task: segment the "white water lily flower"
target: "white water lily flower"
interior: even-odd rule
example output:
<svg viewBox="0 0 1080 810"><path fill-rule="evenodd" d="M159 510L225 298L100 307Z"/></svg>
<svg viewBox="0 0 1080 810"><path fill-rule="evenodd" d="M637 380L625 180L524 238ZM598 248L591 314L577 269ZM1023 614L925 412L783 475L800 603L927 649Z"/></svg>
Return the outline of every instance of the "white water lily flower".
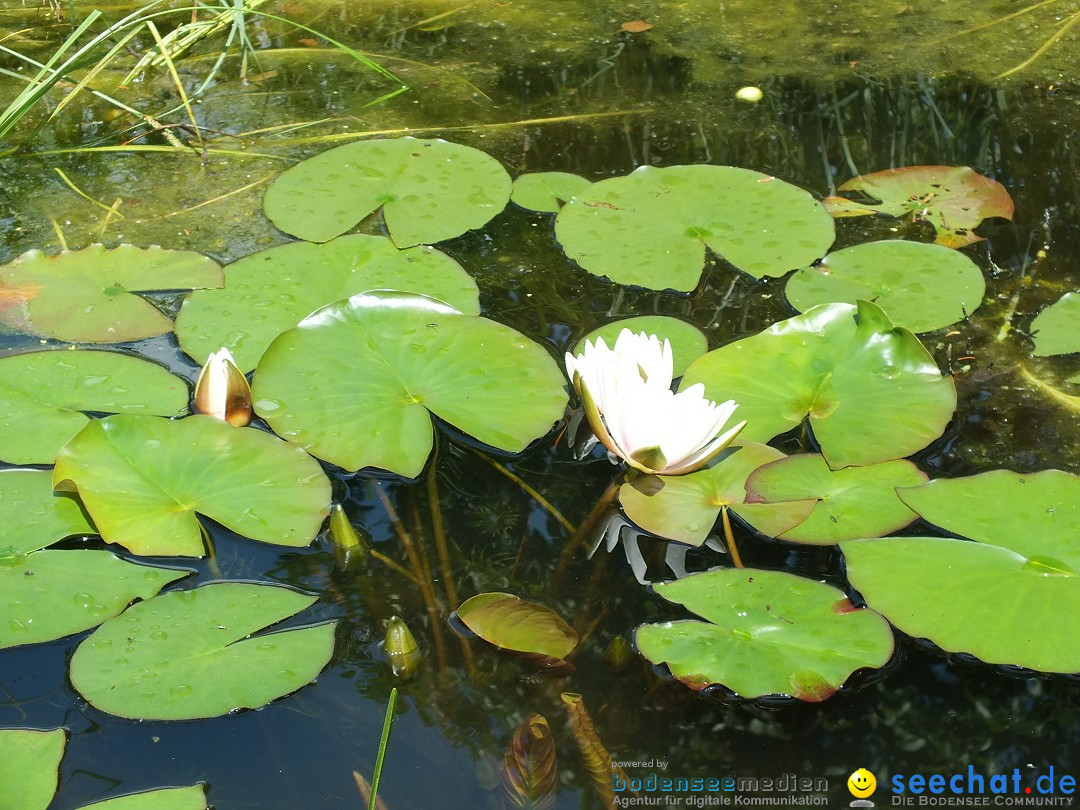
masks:
<svg viewBox="0 0 1080 810"><path fill-rule="evenodd" d="M719 405L704 397L704 386L698 383L676 394L670 390L673 369L670 343L644 333L634 334L624 328L612 350L599 337L594 347L588 340L582 353L576 356L566 354L567 370L582 401L593 432L605 447L632 467L647 473L671 475L688 473L703 467L728 445L745 425L745 420L724 432L724 427L737 407L732 399Z"/></svg>
<svg viewBox="0 0 1080 810"><path fill-rule="evenodd" d="M194 410L240 427L246 426L252 421L253 413L251 390L248 381L236 364L229 350L223 347L217 352L211 353L203 367L196 382L194 398Z"/></svg>

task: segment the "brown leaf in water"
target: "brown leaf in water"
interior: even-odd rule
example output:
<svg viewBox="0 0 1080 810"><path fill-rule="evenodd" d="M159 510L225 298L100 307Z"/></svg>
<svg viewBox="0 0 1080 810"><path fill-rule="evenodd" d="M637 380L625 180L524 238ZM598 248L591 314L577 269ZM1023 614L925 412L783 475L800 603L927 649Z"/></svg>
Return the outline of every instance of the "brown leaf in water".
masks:
<svg viewBox="0 0 1080 810"><path fill-rule="evenodd" d="M534 808L538 810L554 807L557 787L556 749L548 723L542 715L534 713L524 720L516 730L506 750L502 770L503 808Z"/></svg>
<svg viewBox="0 0 1080 810"><path fill-rule="evenodd" d="M625 771L614 765L610 754L600 740L580 694L565 692L560 695L566 708L575 740L581 752L584 763L595 789L606 806L614 806L615 798L612 781L612 774L619 776L625 784L628 780Z"/></svg>
<svg viewBox="0 0 1080 810"><path fill-rule="evenodd" d="M354 770L353 775L363 802L365 808L370 801L371 793L371 786L364 777ZM382 798L377 796L375 803L376 810L388 810L388 809Z"/></svg>
<svg viewBox="0 0 1080 810"><path fill-rule="evenodd" d="M629 21L621 23L621 30L631 33L639 33L649 30L654 27L653 24L640 20Z"/></svg>

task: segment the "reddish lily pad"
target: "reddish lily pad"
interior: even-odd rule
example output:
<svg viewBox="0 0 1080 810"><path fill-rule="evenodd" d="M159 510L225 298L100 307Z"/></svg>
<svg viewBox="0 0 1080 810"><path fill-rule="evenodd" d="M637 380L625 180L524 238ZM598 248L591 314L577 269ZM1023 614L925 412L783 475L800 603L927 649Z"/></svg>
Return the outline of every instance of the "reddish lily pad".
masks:
<svg viewBox="0 0 1080 810"><path fill-rule="evenodd" d="M910 215L917 221L928 221L935 229L937 242L951 248L962 247L981 240L972 230L984 220L991 217L1012 219L1014 207L1010 196L1001 184L966 167L932 166L913 166L882 171L853 178L839 187L840 192L859 192L874 201L865 203L837 196L828 197L823 203L834 217L857 216L878 213L898 217Z"/></svg>
<svg viewBox="0 0 1080 810"><path fill-rule="evenodd" d="M457 616L470 630L485 641L503 649L561 659L571 652L578 643L578 634L556 613L549 608L506 593L483 593L466 600L457 610Z"/></svg>

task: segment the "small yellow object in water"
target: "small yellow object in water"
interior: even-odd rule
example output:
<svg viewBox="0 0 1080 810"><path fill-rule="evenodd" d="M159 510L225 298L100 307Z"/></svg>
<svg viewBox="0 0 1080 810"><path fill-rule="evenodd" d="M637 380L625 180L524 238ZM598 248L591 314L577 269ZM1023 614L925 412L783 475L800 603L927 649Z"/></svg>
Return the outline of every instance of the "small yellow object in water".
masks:
<svg viewBox="0 0 1080 810"><path fill-rule="evenodd" d="M746 102L755 103L761 100L764 96L762 89L756 86L746 86L739 89L735 94L736 99Z"/></svg>

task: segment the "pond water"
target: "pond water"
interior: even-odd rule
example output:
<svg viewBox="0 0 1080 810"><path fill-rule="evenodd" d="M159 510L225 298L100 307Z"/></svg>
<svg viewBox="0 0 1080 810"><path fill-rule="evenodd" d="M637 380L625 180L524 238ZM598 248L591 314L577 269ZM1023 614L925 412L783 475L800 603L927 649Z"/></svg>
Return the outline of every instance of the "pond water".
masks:
<svg viewBox="0 0 1080 810"><path fill-rule="evenodd" d="M721 164L759 170L825 197L854 174L912 165L966 165L1001 182L1017 203L1014 220L991 219L978 229L986 239L965 250L987 278L987 298L969 319L921 337L943 371L954 375L960 402L945 435L913 458L930 477L955 477L993 469L1078 471L1080 402L1062 381L1077 370L1074 358L1032 358L1028 331L1035 314L1080 284L1080 174L1073 142L1080 120L1076 5L1063 0L993 25L1017 9L1012 3L886 0L876 3L641 2L362 2L358 0L282 0L261 8L361 50L409 85L390 99L394 85L308 30L254 14L247 23L253 53L243 65L236 48L192 106L206 149L201 153L180 102L167 69L116 90L133 60L117 61L93 85L164 124L142 123L88 92L50 118L71 85L53 90L9 135L0 167L0 262L36 247L50 253L103 241L201 251L223 265L288 240L261 212L268 183L296 161L369 133L439 137L485 150L515 175L566 170L596 181L646 165ZM617 668L604 651L640 624L683 615L636 580L621 552L566 553L570 532L518 480L537 492L574 527L585 522L617 471L599 452L580 462L553 433L516 456L495 452L442 424L432 465L416 481L367 470L352 475L327 464L335 499L382 553L407 565L398 534L405 532L429 559L440 609L432 616L413 582L375 560L362 572L341 573L325 537L308 548L281 550L209 525L215 558L165 560L197 572L184 586L225 579L287 584L320 597L303 621L338 620L334 658L315 683L262 709L206 720L176 722L120 720L89 705L68 680L68 659L86 634L0 651L0 727L66 728L69 732L55 808L73 808L132 791L205 782L214 808L360 807L353 771L371 777L390 688L401 693L379 794L389 809L499 807L501 762L514 729L533 712L549 719L558 750L558 808L601 807L566 722L560 692L580 692L612 760L664 760L672 777L825 777L828 806L848 806L847 776L863 766L884 785L892 775L967 773L1076 774L1080 723L1075 680L983 664L898 635L896 655L882 671L857 673L835 697L816 705L785 699L746 701L695 693L637 656ZM713 256L690 294L623 287L584 272L565 256L553 236L552 217L510 206L484 227L439 245L478 281L483 313L529 336L558 357L591 329L618 317L663 313L695 323L715 349L792 315L780 279L755 280ZM585 636L566 677L545 676L455 631L445 610L452 596L506 591L554 608ZM7 2L0 9L7 46L44 61L93 5ZM738 526L735 536L746 565L784 569L846 588L838 550L766 541ZM424 660L412 680L395 678L378 644L390 615L402 616L421 644ZM836 248L890 236L929 241L930 230L882 217L838 220ZM170 334L122 346L193 380L199 371ZM225 34L217 34L175 63L190 94L212 70ZM0 332L0 356L65 343ZM729 564L727 556L691 551L690 569ZM811 448L804 432L773 442L786 453ZM112 22L138 6L120 2L98 6ZM753 85L764 91L757 104L736 99L737 89ZM438 564L435 537L445 530L450 567ZM1006 77L1052 37L1061 35L1039 59ZM170 316L183 296L150 296ZM385 233L377 215L359 225L362 233ZM5 77L0 97L13 98L22 82ZM129 44L143 51L154 42L144 31ZM654 27L628 32L620 26L639 19ZM666 576L661 558L650 560L654 579ZM937 533L917 522L905 534ZM165 133L194 147L174 149ZM655 766L627 769L645 778Z"/></svg>

